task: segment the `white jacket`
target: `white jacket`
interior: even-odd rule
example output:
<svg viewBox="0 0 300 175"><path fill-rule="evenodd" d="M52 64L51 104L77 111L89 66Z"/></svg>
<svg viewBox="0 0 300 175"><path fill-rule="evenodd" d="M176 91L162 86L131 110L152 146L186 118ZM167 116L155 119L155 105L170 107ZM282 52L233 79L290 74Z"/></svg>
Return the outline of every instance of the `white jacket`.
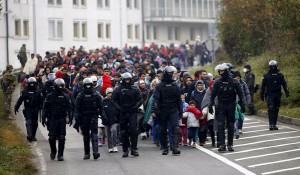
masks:
<svg viewBox="0 0 300 175"><path fill-rule="evenodd" d="M183 114L183 118L187 118L187 126L188 128L193 127L197 127L201 126L199 124L199 120L195 118L197 117L191 112L184 112Z"/></svg>
<svg viewBox="0 0 300 175"><path fill-rule="evenodd" d="M207 121L211 120L215 118L215 106L213 106L214 113L212 114L211 115L208 111L208 106L204 107L206 108L203 108L202 112L203 116L206 116L207 114Z"/></svg>

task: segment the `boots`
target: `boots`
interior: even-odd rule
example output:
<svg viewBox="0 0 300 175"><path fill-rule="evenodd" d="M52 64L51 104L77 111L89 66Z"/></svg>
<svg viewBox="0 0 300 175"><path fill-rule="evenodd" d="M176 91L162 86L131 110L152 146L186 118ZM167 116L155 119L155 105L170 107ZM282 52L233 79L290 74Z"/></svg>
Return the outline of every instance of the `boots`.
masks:
<svg viewBox="0 0 300 175"><path fill-rule="evenodd" d="M49 143L51 151L50 158L52 160L54 160L57 152L56 145L56 140L54 139L49 139Z"/></svg>
<svg viewBox="0 0 300 175"><path fill-rule="evenodd" d="M122 156L123 158L128 157L129 151L125 151L125 153L124 151Z"/></svg>
<svg viewBox="0 0 300 175"><path fill-rule="evenodd" d="M219 146L218 150L220 153L224 153L226 150L226 146L224 145L220 145L222 146Z"/></svg>
<svg viewBox="0 0 300 175"><path fill-rule="evenodd" d="M65 139L59 139L58 146L58 156L57 157L58 161L63 161L64 160L63 155L65 143Z"/></svg>
<svg viewBox="0 0 300 175"><path fill-rule="evenodd" d="M167 155L169 152L169 150L167 149L163 149L162 154L163 155Z"/></svg>
<svg viewBox="0 0 300 175"><path fill-rule="evenodd" d="M131 155L135 156L135 157L139 156L139 152L137 150L133 149L132 151L131 149Z"/></svg>
<svg viewBox="0 0 300 175"><path fill-rule="evenodd" d="M98 150L98 139L94 139L92 142L93 154L93 156L95 160L99 158L100 156L100 154Z"/></svg>
<svg viewBox="0 0 300 175"><path fill-rule="evenodd" d="M180 155L181 153L181 151L177 148L173 148L172 153L174 155Z"/></svg>
<svg viewBox="0 0 300 175"><path fill-rule="evenodd" d="M227 147L229 152L233 152L234 150L234 149L232 145L228 145Z"/></svg>

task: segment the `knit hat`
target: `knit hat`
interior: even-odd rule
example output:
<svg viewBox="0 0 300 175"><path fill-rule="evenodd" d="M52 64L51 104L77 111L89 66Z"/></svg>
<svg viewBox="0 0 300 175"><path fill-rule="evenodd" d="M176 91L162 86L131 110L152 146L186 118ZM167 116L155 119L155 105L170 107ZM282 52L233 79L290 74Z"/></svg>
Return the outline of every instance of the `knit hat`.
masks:
<svg viewBox="0 0 300 175"><path fill-rule="evenodd" d="M234 73L233 71L233 77L240 77L241 79L241 75L239 71L235 71Z"/></svg>
<svg viewBox="0 0 300 175"><path fill-rule="evenodd" d="M56 78L63 78L63 75L61 71L57 71L56 74Z"/></svg>

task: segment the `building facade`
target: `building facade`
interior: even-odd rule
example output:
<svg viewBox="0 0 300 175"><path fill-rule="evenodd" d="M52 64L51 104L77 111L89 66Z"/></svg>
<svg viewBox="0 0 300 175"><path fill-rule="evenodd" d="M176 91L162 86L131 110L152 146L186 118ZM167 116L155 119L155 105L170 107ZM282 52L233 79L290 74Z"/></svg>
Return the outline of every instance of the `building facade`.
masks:
<svg viewBox="0 0 300 175"><path fill-rule="evenodd" d="M61 47L83 46L88 49L94 49L104 46L123 47L126 43L130 46L136 46L148 45L153 42L160 44L169 45L171 42L179 44L188 41L192 44L197 36L200 36L201 40L205 40L209 39L210 24L214 24L216 18L218 13L218 0L3 0L3 9L0 18L0 70L4 70L8 63L19 69L20 64L17 58L18 53L22 44L26 44L28 58L30 53L40 53L43 57L46 51L57 51Z"/></svg>

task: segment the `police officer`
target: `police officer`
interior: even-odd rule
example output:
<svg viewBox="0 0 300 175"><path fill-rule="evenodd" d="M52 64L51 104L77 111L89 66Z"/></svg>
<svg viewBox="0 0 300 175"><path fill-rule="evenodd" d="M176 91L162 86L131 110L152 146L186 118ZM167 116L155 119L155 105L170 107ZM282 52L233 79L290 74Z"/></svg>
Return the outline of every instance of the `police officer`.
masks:
<svg viewBox="0 0 300 175"><path fill-rule="evenodd" d="M167 155L169 152L167 142L167 131L169 125L172 138L169 140L174 140L170 144L172 150L172 154L178 155L182 152L178 148L179 129L178 126L178 119L182 117L182 112L183 112L180 89L173 78L178 70L173 66L169 66L164 69L163 79L160 84L158 84L154 92L153 97L153 102L152 106L151 111L153 117L158 117L159 122L160 126L160 140L163 150L162 155Z"/></svg>
<svg viewBox="0 0 300 175"><path fill-rule="evenodd" d="M25 118L25 122L27 133L27 140L31 142L32 141L37 141L36 136L35 138L38 125L38 113L42 106L43 100L42 96L40 94L37 89L37 82L35 78L31 76L28 80L28 84L26 88L22 91L21 95L16 103L14 108L15 114L18 112L19 108L24 101L24 105L25 109L24 108L23 113Z"/></svg>
<svg viewBox="0 0 300 175"><path fill-rule="evenodd" d="M218 149L219 152L226 152L225 137L225 121L228 129L228 140L227 145L228 151L234 151L233 145L234 129L235 117L236 99L236 95L238 95L239 99L242 99L241 104L242 112L245 113L245 98L242 89L241 85L238 80L231 77L229 70L226 64L222 64L215 67L221 77L216 80L214 84L211 96L209 107L209 113L213 114L213 110L214 100L217 95L218 99L218 104L216 112L216 118L218 125L218 139L220 145Z"/></svg>
<svg viewBox="0 0 300 175"><path fill-rule="evenodd" d="M281 99L282 94L281 90L281 86L283 87L287 98L288 96L289 98L289 92L287 84L283 74L279 72L277 62L278 61L272 60L269 63L269 70L264 76L263 81L262 79L261 95L261 99L262 101L267 100L268 111L269 119L269 129L272 130L278 130L278 127L276 126L279 110Z"/></svg>
<svg viewBox="0 0 300 175"><path fill-rule="evenodd" d="M4 94L4 112L3 117L6 119L15 119L11 114L10 108L11 110L11 105L12 95L15 89L16 83L16 77L12 74L13 68L13 66L11 65L7 65L6 69L3 73L3 78L1 81L1 86L3 90Z"/></svg>
<svg viewBox="0 0 300 175"><path fill-rule="evenodd" d="M75 106L75 115L76 123L79 121L83 136L84 148L84 160L89 159L90 159L90 139L92 143L93 155L94 159L98 159L100 156L100 154L98 150L98 118L99 114L102 118L102 122L103 120L105 124L106 119L105 114L103 111L103 105L102 98L100 95L100 93L95 91L93 87L93 82L91 78L85 78L83 81L84 91L77 96Z"/></svg>
<svg viewBox="0 0 300 175"><path fill-rule="evenodd" d="M243 71L245 74L245 82L247 85L250 93L251 101L249 105L249 115L253 115L255 112L254 105L254 101L255 85L255 76L252 72L251 67L251 65L247 64L246 66L245 64Z"/></svg>
<svg viewBox="0 0 300 175"><path fill-rule="evenodd" d="M58 137L58 152L57 157L58 161L64 161L63 155L65 142L66 130L66 126L67 122L71 127L73 118L72 111L72 106L71 101L69 97L65 92L65 83L63 79L59 78L54 81L54 85L55 89L52 93L48 94L44 102L43 107L43 111L42 122L43 126L47 125L50 146L51 152L50 156L51 160L54 160L57 152L56 145L56 140ZM68 123L67 121L67 114L68 115Z"/></svg>
<svg viewBox="0 0 300 175"><path fill-rule="evenodd" d="M128 152L129 154L128 148L131 147L131 155L135 156L139 156L139 154L137 150L138 132L137 115L138 108L141 106L143 101L140 90L135 86L132 85L132 75L127 72L123 74L123 78L120 86L116 87L114 91L113 90L113 94L112 98L113 102L120 112L121 113L120 122L120 127L122 138L122 143L123 153L122 157L128 157ZM130 138L130 145L129 142L129 136Z"/></svg>

